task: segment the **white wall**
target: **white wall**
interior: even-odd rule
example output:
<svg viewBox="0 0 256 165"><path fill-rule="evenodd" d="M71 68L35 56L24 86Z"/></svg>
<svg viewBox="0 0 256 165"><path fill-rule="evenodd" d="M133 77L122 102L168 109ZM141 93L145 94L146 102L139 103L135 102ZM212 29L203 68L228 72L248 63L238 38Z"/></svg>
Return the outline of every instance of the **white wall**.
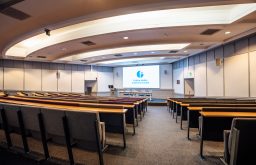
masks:
<svg viewBox="0 0 256 165"><path fill-rule="evenodd" d="M256 97L256 73L255 75L256 71L256 51L251 51L249 55L250 62L249 66L250 64L250 91L251 97Z"/></svg>
<svg viewBox="0 0 256 165"><path fill-rule="evenodd" d="M9 60L2 60L3 66L0 66L0 89L7 90L18 90L33 91L37 91L62 92L75 92L84 93L84 84L86 75L90 72L90 66L76 65L59 64L51 63L28 62ZM113 68L107 67L95 67L93 71L96 72L97 79L95 87L95 92L109 92L108 85L113 85ZM57 76L57 72L59 73L59 77Z"/></svg>
<svg viewBox="0 0 256 165"><path fill-rule="evenodd" d="M114 82L113 85L114 83L114 88L118 88L119 89L123 88L123 68L121 67L115 67L114 70L113 74L114 78Z"/></svg>
<svg viewBox="0 0 256 165"><path fill-rule="evenodd" d="M178 64L172 67L174 67L173 70L173 89L175 89L174 92L178 94L184 94L184 68L183 70L184 66L184 62L182 61L179 62L175 64Z"/></svg>
<svg viewBox="0 0 256 165"><path fill-rule="evenodd" d="M216 65L216 58L221 58L219 59L223 60L223 50L224 49L220 48L213 51L209 51L207 54L207 92L208 96L222 96L224 95L223 70L223 65L217 66Z"/></svg>
<svg viewBox="0 0 256 165"><path fill-rule="evenodd" d="M159 65L160 71L160 89L172 89L172 64L162 64L164 65ZM113 71L114 82L113 83L115 88L122 89L123 87L123 67L115 67Z"/></svg>
<svg viewBox="0 0 256 165"><path fill-rule="evenodd" d="M24 87L26 91L41 91L42 83L42 73L41 69L25 69L25 87Z"/></svg>
<svg viewBox="0 0 256 165"><path fill-rule="evenodd" d="M160 65L160 89L172 89L172 65L170 64L166 64L164 65Z"/></svg>
<svg viewBox="0 0 256 165"><path fill-rule="evenodd" d="M217 96L240 97L256 97L256 36L248 36L250 37L240 39L222 46L216 48L193 56L176 62L172 65L177 66L182 62L185 63L194 57L194 74L195 96ZM180 67L173 67L174 92L176 93L183 94L184 90L184 86L175 84L176 80L181 79L182 79L182 75L186 74L188 71L187 65ZM217 58L221 59L222 63L220 66L217 66L216 61ZM188 66L192 68L192 66ZM181 84L183 83L181 80Z"/></svg>
<svg viewBox="0 0 256 165"><path fill-rule="evenodd" d="M206 65L206 54L201 54L195 58L195 65L194 82L194 86L195 96L206 96Z"/></svg>

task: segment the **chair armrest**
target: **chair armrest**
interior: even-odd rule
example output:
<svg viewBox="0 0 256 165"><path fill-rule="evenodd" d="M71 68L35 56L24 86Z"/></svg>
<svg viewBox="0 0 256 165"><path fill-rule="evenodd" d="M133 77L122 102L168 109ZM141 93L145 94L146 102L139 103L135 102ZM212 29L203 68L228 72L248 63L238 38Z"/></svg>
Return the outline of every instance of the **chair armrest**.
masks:
<svg viewBox="0 0 256 165"><path fill-rule="evenodd" d="M231 132L230 130L224 130L223 134L224 138L224 160L228 165L229 163L230 159L230 155L229 144L228 146L229 142L230 131Z"/></svg>
<svg viewBox="0 0 256 165"><path fill-rule="evenodd" d="M105 128L105 123L104 122L100 122L100 140L102 144L103 149L104 148L106 144Z"/></svg>

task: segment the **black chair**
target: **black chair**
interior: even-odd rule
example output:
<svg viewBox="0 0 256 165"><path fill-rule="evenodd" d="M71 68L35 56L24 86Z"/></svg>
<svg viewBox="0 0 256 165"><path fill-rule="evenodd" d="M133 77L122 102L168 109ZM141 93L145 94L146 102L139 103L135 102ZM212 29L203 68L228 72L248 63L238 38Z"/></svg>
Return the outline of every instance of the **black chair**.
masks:
<svg viewBox="0 0 256 165"><path fill-rule="evenodd" d="M19 133L20 135L20 128L18 116L19 107L16 105L6 104L2 104L1 113L2 120L2 124L5 134L5 136L8 148L13 147L12 139L11 138L11 134L14 133ZM24 144L25 153L26 152L27 152L26 148L26 144Z"/></svg>
<svg viewBox="0 0 256 165"><path fill-rule="evenodd" d="M225 164L234 165L252 164L256 164L255 154L256 142L256 119L254 118L234 118L232 122L231 130L229 131L225 130L224 133L224 160Z"/></svg>
<svg viewBox="0 0 256 165"><path fill-rule="evenodd" d="M44 127L43 129L42 116L40 110L41 109L36 107L20 106L21 116L23 120L23 127L25 131L23 132L26 133L22 136L25 136L26 139L28 135L29 136L35 139L41 140L39 141L43 144L42 145L44 152L45 159L47 159L49 158L49 154L46 142L47 138L46 137Z"/></svg>
<svg viewBox="0 0 256 165"><path fill-rule="evenodd" d="M103 158L103 153L106 147L105 144L105 128L104 123L100 122L99 115L99 113L88 112L84 112L66 111L66 118L64 118L64 124L65 134L67 139L67 143L68 151L72 153L72 147L76 147L81 148L86 150L97 151L99 157L99 161L101 165L105 164L104 163Z"/></svg>

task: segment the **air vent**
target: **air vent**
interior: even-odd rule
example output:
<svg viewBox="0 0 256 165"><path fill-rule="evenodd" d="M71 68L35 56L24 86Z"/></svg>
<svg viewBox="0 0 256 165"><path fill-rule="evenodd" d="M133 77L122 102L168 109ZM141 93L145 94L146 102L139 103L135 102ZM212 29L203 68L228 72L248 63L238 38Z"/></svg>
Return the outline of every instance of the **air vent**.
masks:
<svg viewBox="0 0 256 165"><path fill-rule="evenodd" d="M169 53L173 54L178 52L178 50L170 50Z"/></svg>
<svg viewBox="0 0 256 165"><path fill-rule="evenodd" d="M79 60L82 62L87 62L89 60Z"/></svg>
<svg viewBox="0 0 256 165"><path fill-rule="evenodd" d="M217 32L221 30L222 29L208 29L199 34L204 35L212 35Z"/></svg>
<svg viewBox="0 0 256 165"><path fill-rule="evenodd" d="M45 56L37 56L37 58L45 59L47 57Z"/></svg>
<svg viewBox="0 0 256 165"><path fill-rule="evenodd" d="M121 54L116 54L113 56L120 57L124 55Z"/></svg>
<svg viewBox="0 0 256 165"><path fill-rule="evenodd" d="M90 41L85 41L81 43L88 46L96 45L94 42Z"/></svg>
<svg viewBox="0 0 256 165"><path fill-rule="evenodd" d="M20 2L25 1L23 0L3 0L1 1L0 2L0 12L11 6Z"/></svg>
<svg viewBox="0 0 256 165"><path fill-rule="evenodd" d="M9 7L5 9L0 12L5 15L6 15L15 19L22 20L24 20L30 17L31 16L21 11L11 7Z"/></svg>

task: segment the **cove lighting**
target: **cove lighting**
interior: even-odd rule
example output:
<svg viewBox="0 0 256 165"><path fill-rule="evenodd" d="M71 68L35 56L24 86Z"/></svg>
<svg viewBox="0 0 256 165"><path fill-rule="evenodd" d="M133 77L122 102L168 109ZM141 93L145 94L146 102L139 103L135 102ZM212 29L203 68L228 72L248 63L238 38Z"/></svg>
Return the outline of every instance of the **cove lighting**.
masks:
<svg viewBox="0 0 256 165"><path fill-rule="evenodd" d="M172 9L152 11L128 14L98 19L96 20L84 22L68 26L54 30L51 30L51 37L46 36L44 32L31 38L22 41L10 47L6 48L4 54L7 56L25 57L30 54L41 49L54 45L76 39L98 35L135 30L158 28L168 27L187 26L219 24L229 24L255 11L256 9L256 3L248 3L246 4L236 4L228 5L212 6L196 7L186 8ZM34 38L34 37L38 39L39 42L27 41ZM35 44L26 44L26 42L33 43Z"/></svg>
<svg viewBox="0 0 256 165"><path fill-rule="evenodd" d="M112 64L116 63L131 62L137 62L141 61L156 60L160 60L163 58L161 57L149 57L145 58L134 58L124 59L112 60L100 62L96 63L99 64Z"/></svg>
<svg viewBox="0 0 256 165"><path fill-rule="evenodd" d="M95 51L87 52L78 54L63 58L59 59L62 61L76 61L81 59L93 57L105 55L119 54L135 52L149 51L164 50L171 50L169 49L175 50L179 50L184 48L190 44L188 43L179 43L177 44L167 44L149 45L134 46L126 47L122 47L118 48L106 49Z"/></svg>

